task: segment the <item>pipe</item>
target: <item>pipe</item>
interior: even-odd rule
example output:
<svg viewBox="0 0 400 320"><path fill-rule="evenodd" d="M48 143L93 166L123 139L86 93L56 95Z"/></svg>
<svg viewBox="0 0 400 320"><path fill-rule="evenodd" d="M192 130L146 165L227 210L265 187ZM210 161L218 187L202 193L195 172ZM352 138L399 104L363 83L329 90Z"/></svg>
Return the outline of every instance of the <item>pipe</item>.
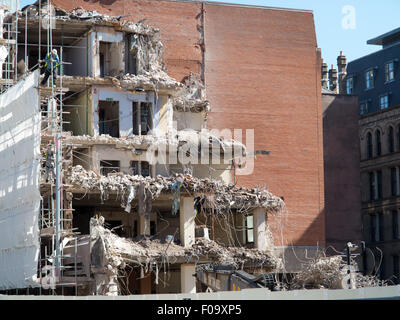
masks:
<svg viewBox="0 0 400 320"><path fill-rule="evenodd" d="M60 272L60 242L61 236L60 232L60 227L61 199L61 158L61 134L58 132L56 135L56 276L59 276Z"/></svg>

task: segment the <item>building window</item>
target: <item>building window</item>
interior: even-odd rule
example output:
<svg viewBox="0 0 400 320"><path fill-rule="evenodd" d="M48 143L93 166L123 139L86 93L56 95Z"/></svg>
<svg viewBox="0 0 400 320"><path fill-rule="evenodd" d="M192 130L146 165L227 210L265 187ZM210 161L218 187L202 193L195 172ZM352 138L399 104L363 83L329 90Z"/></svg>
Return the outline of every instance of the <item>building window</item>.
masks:
<svg viewBox="0 0 400 320"><path fill-rule="evenodd" d="M376 172L377 188L377 200L382 199L382 171L380 170Z"/></svg>
<svg viewBox="0 0 400 320"><path fill-rule="evenodd" d="M380 109L387 109L389 106L389 97L386 93L386 95L380 96Z"/></svg>
<svg viewBox="0 0 400 320"><path fill-rule="evenodd" d="M388 132L388 149L389 153L393 153L394 151L394 130L392 126L390 126Z"/></svg>
<svg viewBox="0 0 400 320"><path fill-rule="evenodd" d="M138 102L133 102L132 106L133 122L133 134L138 135L146 135L153 129L152 114L151 109L152 111L152 104L150 103Z"/></svg>
<svg viewBox="0 0 400 320"><path fill-rule="evenodd" d="M386 261L384 256L382 256L381 263L379 267L379 278L382 280L384 280L386 275L385 274L385 267L386 263L385 263Z"/></svg>
<svg viewBox="0 0 400 320"><path fill-rule="evenodd" d="M385 82L393 81L395 76L394 75L394 62L390 62L385 65Z"/></svg>
<svg viewBox="0 0 400 320"><path fill-rule="evenodd" d="M366 138L367 144L367 159L371 159L373 156L373 149L372 138L372 134L370 133L368 133Z"/></svg>
<svg viewBox="0 0 400 320"><path fill-rule="evenodd" d="M399 214L397 210L393 210L392 213L392 238L395 240L400 239L399 228Z"/></svg>
<svg viewBox="0 0 400 320"><path fill-rule="evenodd" d="M375 134L376 146L376 156L380 156L381 154L381 133L378 129Z"/></svg>
<svg viewBox="0 0 400 320"><path fill-rule="evenodd" d="M370 201L372 201L376 199L376 185L375 176L374 172L370 172L369 175L369 185Z"/></svg>
<svg viewBox="0 0 400 320"><path fill-rule="evenodd" d="M377 242L377 216L375 215L371 215L370 218L370 236L371 242Z"/></svg>
<svg viewBox="0 0 400 320"><path fill-rule="evenodd" d="M374 87L374 74L373 70L368 70L365 74L365 87L366 89L370 89Z"/></svg>
<svg viewBox="0 0 400 320"><path fill-rule="evenodd" d="M103 160L101 161L100 162L100 174L104 176L106 176L110 173L120 172L120 161L108 160Z"/></svg>
<svg viewBox="0 0 400 320"><path fill-rule="evenodd" d="M354 89L353 84L353 77L349 77L348 79L347 77L346 86L347 94L353 94L354 91L352 90Z"/></svg>
<svg viewBox="0 0 400 320"><path fill-rule="evenodd" d="M378 200L382 198L382 171L378 170L380 171L369 172L369 181L370 197L370 201Z"/></svg>
<svg viewBox="0 0 400 320"><path fill-rule="evenodd" d="M137 75L137 62L138 42L138 35L136 34L130 34L127 39L127 52L128 52L126 69L127 73L131 74L132 75Z"/></svg>
<svg viewBox="0 0 400 320"><path fill-rule="evenodd" d="M130 164L130 173L133 175L141 175L144 177L150 176L150 167L149 162L141 161L131 161Z"/></svg>
<svg viewBox="0 0 400 320"><path fill-rule="evenodd" d="M398 150L400 150L400 125L398 125L397 128L397 142Z"/></svg>
<svg viewBox="0 0 400 320"><path fill-rule="evenodd" d="M119 138L119 102L110 100L99 100L98 108L99 124L99 133L100 135L104 134L113 137Z"/></svg>
<svg viewBox="0 0 400 320"><path fill-rule="evenodd" d="M398 284L400 283L400 257L398 255L394 255L393 257L392 255L393 261L393 271L394 281L397 285Z"/></svg>
<svg viewBox="0 0 400 320"><path fill-rule="evenodd" d="M383 213L379 213L378 216L379 230L379 234L378 241L384 241L384 217Z"/></svg>
<svg viewBox="0 0 400 320"><path fill-rule="evenodd" d="M365 103L360 103L359 110L359 114L362 115L368 113L368 103L364 102Z"/></svg>
<svg viewBox="0 0 400 320"><path fill-rule="evenodd" d="M154 221L150 221L150 236L152 236L156 235L156 222Z"/></svg>
<svg viewBox="0 0 400 320"><path fill-rule="evenodd" d="M371 242L376 242L383 241L383 234L384 228L383 230L384 224L383 215L384 214L380 213L378 214L374 214L370 216L370 230Z"/></svg>
<svg viewBox="0 0 400 320"><path fill-rule="evenodd" d="M246 243L254 243L254 228L253 219L253 215L249 215L245 217L246 235Z"/></svg>
<svg viewBox="0 0 400 320"><path fill-rule="evenodd" d="M397 178L397 170L394 166L394 168L391 168L391 194L392 196L396 196L397 194L397 187L398 183Z"/></svg>

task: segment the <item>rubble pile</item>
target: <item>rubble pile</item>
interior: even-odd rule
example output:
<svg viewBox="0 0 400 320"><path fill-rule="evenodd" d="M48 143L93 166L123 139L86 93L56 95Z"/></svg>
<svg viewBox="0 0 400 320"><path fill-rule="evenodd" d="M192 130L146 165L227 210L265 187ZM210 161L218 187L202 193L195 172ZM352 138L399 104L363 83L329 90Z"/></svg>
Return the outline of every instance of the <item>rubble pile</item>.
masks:
<svg viewBox="0 0 400 320"><path fill-rule="evenodd" d="M281 266L282 261L274 255L272 251L262 251L255 249L249 249L241 247L224 247L213 241L205 238L198 238L188 253L193 253L197 255L205 255L213 258L213 264L218 265L226 265L233 266L239 270L244 265L254 265L258 267L263 267L275 270Z"/></svg>
<svg viewBox="0 0 400 320"><path fill-rule="evenodd" d="M196 263L201 259L215 265L231 265L237 268L248 266L267 268L274 271L281 263L281 260L268 251L262 252L255 249L248 249L232 247L224 247L213 241L203 238L198 238L193 246L187 248L168 242L162 243L157 240L150 240L146 239L136 242L126 238L121 238L108 229L104 228L104 217L90 219L90 236L92 245L91 250L92 262L90 266L96 280L97 294L108 295L118 295L118 283L117 279L124 271L127 265L141 267L141 273L154 272L156 285L158 282L158 273L162 269L167 272L168 265L176 262L180 257L180 261Z"/></svg>
<svg viewBox="0 0 400 320"><path fill-rule="evenodd" d="M54 19L62 21L67 21L71 23L82 23L94 25L108 25L117 27L123 31L131 32L144 35L151 36L159 32L159 29L144 24L140 21L135 23L131 21L121 20L124 16L111 16L99 13L96 11L86 10L81 7L75 8L69 11L63 9L55 6L49 7L47 3L42 2L41 10L42 12L42 17L46 18L50 14ZM25 18L25 14L27 14L27 18L31 20L39 19L39 5L38 1L33 4L27 5L20 11L18 11L19 18Z"/></svg>
<svg viewBox="0 0 400 320"><path fill-rule="evenodd" d="M142 136L135 135L131 137L123 138L116 138L109 135L104 134L97 136L83 135L79 136L65 135L64 131L65 139L66 143L74 145L85 144L96 145L94 144L107 145L114 145L118 148L125 148L133 150L137 148L140 149L145 149L154 143L155 139L153 135L140 135Z"/></svg>
<svg viewBox="0 0 400 320"><path fill-rule="evenodd" d="M236 268L240 268L244 265L250 265L258 267L262 267L275 270L281 263L280 259L274 256L272 251L262 251L255 249L247 249L239 247L224 247L211 240L203 238L197 238L195 244L187 248L172 243L146 239L136 242L129 239L120 237L103 227L104 221L104 217L98 219L92 218L91 223L91 233L92 241L97 241L99 238L104 244L105 265L109 264L111 268L122 267L132 262L138 265L145 265L154 262L163 262L174 263L179 258L184 258L186 262L198 262L200 258L211 261L215 265L231 265Z"/></svg>
<svg viewBox="0 0 400 320"><path fill-rule="evenodd" d="M80 76L73 76L63 75L63 84L67 86L76 85L86 86L95 85L110 85L121 89L125 89L129 91L166 90L174 91L183 85L181 83L176 81L161 71L156 73L143 72L141 75L133 75L129 74L114 76L116 77L106 76L102 78L98 77Z"/></svg>
<svg viewBox="0 0 400 320"><path fill-rule="evenodd" d="M129 205L132 200L136 198L137 190L142 183L146 192L150 194L153 200L157 199L162 192L167 193L174 194L178 183L181 189L185 192L201 194L200 198L207 199L207 195L213 194L214 198L213 202L216 208L221 211L233 207L250 208L256 206L265 207L267 212L280 212L285 206L283 200L275 196L263 188L257 188L249 189L235 186L231 184L227 185L219 181L208 179L200 179L190 175L176 174L175 176L167 177L158 176L153 178L152 177L134 176L121 173L112 173L107 176L98 176L94 171L86 171L81 165L73 166L70 181L73 187L84 189L88 191L99 191L103 200L108 199L110 192L116 192L121 195L123 207Z"/></svg>
<svg viewBox="0 0 400 320"><path fill-rule="evenodd" d="M98 136L91 136L87 135L77 136L65 135L65 141L69 144L105 144L114 145L118 148L126 148L134 151L135 149L156 151L160 148L166 146L174 146L178 149L188 144L195 149L195 155L198 156L198 148L202 146L215 146L220 147L224 150L237 152L234 155L237 161L243 162L246 155L246 149L245 145L235 140L229 139L222 139L212 134L205 130L199 132L194 130L187 130L175 131L171 130L166 136L155 136L150 134L140 136L134 135L122 138L118 138L103 134Z"/></svg>
<svg viewBox="0 0 400 320"><path fill-rule="evenodd" d="M184 85L173 97L173 105L175 110L183 112L187 111L194 112L201 112L206 111L207 113L210 109L209 103L206 99L205 88L202 82L198 76L192 73L191 73L189 77L185 80Z"/></svg>
<svg viewBox="0 0 400 320"><path fill-rule="evenodd" d="M326 257L325 255L319 254L315 259L311 259L306 263L303 264L300 272L295 275L291 284L291 289L302 289L306 288L311 289L318 289L322 288L331 289L344 289L344 282L347 281L346 276L350 277L347 273L348 267L342 256L339 255ZM355 284L357 288L383 285L384 283L374 276L364 276L358 272L354 272ZM356 262L352 258L351 267L354 271L358 269Z"/></svg>
<svg viewBox="0 0 400 320"><path fill-rule="evenodd" d="M142 88L145 90L154 90L156 91L160 89L174 90L177 88L182 87L182 84L171 77L167 73L162 70L153 70L152 72L148 71L144 71L140 74L136 75L132 75L128 73L120 77L117 77L112 80L114 85L121 88L127 89L138 88Z"/></svg>

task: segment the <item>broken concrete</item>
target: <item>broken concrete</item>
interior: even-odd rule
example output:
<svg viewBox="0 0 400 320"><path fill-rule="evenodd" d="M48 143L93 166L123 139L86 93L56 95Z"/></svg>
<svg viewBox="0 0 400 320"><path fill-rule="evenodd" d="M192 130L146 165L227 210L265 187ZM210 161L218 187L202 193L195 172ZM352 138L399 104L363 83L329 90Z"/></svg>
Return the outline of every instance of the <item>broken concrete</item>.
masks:
<svg viewBox="0 0 400 320"><path fill-rule="evenodd" d="M116 295L116 279L120 271L125 269L127 265L131 265L141 268L142 272L154 272L156 277L157 284L158 274L161 270L167 271L170 265L177 263L208 263L214 265L229 265L239 269L245 267L262 268L265 270L275 270L281 266L281 260L273 255L273 251L262 251L254 249L247 249L239 247L224 247L213 241L203 238L198 238L192 246L188 247L180 246L170 242L162 242L155 240L144 239L137 242L124 238L119 237L103 226L105 218L101 217L98 219L92 218L90 223L91 225L91 239L92 271L95 275L96 281L96 293L106 295Z"/></svg>
<svg viewBox="0 0 400 320"><path fill-rule="evenodd" d="M188 175L177 174L173 177L165 177L159 176L152 178L153 177L132 176L121 173L109 174L107 177L98 175L92 171L87 171L80 166L76 166L72 168L72 173L70 180L72 187L80 190L97 191L101 194L102 199L108 199L110 193L116 193L120 195L124 207L128 204L126 199L129 195L131 186L138 190L140 184L143 183L146 190L149 190L153 200L157 199L161 193L167 193L172 194L174 191L174 185L180 180L182 184L182 189L188 192L200 194L200 197L206 199L208 194L214 194L214 205L217 210L223 211L233 207L248 208L257 207L261 207L265 208L267 212L277 213L283 210L285 206L283 200L275 196L264 188L259 188L247 189L243 187L237 187L233 185L226 185L218 181L207 179L201 179Z"/></svg>
<svg viewBox="0 0 400 320"><path fill-rule="evenodd" d="M291 289L318 289L322 288L331 289L345 289L347 285L347 280L354 283L355 288L378 286L385 285L385 282L380 280L375 276L364 276L358 272L358 268L356 262L352 258L351 265L352 273L348 275L347 273L348 267L341 255L331 256L325 256L324 254L320 253L317 257L302 264L302 270L295 275L289 287Z"/></svg>

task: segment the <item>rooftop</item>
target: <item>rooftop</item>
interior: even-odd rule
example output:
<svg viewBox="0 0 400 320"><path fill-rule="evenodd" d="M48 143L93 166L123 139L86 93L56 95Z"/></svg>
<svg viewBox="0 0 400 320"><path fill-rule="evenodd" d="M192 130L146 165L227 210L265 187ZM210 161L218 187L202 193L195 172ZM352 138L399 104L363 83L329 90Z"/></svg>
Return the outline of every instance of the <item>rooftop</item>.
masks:
<svg viewBox="0 0 400 320"><path fill-rule="evenodd" d="M386 33L374 38L367 41L367 44L378 45L382 45L382 46L391 44L395 42L400 41L400 28L396 28L396 29L390 31Z"/></svg>

